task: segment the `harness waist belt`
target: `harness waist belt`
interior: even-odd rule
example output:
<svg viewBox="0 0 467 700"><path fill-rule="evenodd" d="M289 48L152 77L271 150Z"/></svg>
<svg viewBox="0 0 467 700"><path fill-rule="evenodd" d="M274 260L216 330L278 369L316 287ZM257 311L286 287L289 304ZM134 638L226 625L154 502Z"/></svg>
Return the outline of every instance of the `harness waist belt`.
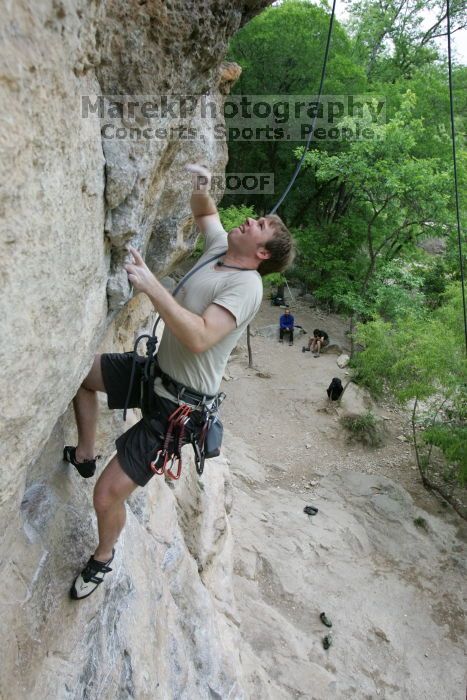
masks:
<svg viewBox="0 0 467 700"><path fill-rule="evenodd" d="M214 400L217 395L204 395L176 381L159 368L159 370L163 385L166 390L178 398L189 403L198 404L204 401L209 402Z"/></svg>

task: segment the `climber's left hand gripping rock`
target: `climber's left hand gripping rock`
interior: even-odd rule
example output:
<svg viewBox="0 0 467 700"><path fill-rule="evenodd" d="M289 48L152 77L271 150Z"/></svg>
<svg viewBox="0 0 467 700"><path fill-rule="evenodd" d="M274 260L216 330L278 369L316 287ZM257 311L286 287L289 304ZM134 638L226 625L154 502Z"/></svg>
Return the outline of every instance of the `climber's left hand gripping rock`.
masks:
<svg viewBox="0 0 467 700"><path fill-rule="evenodd" d="M157 283L156 279L145 263L139 252L134 248L130 246L129 251L133 257L134 261L133 263L127 263L123 266L127 272L129 281L137 291L144 292L149 295Z"/></svg>

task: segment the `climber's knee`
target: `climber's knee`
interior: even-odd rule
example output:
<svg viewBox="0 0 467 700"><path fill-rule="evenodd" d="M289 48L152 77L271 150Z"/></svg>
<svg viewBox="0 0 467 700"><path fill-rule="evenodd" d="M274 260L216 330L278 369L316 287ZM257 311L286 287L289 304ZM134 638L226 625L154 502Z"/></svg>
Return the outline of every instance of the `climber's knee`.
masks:
<svg viewBox="0 0 467 700"><path fill-rule="evenodd" d="M123 503L130 494L137 488L137 484L124 472L120 464L117 456L115 456L106 467L99 478L95 486L93 500L95 509L97 513L102 513L107 512L118 505Z"/></svg>
<svg viewBox="0 0 467 700"><path fill-rule="evenodd" d="M94 358L92 366L88 374L84 380L82 384L83 387L91 391L96 391L105 392L105 388L103 378L101 367L101 354L96 354Z"/></svg>

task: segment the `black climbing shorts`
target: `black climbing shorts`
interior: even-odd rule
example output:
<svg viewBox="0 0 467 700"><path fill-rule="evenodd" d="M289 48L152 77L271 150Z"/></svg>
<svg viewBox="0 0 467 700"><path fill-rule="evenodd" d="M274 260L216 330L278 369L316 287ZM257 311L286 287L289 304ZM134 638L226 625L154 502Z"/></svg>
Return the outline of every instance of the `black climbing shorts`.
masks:
<svg viewBox="0 0 467 700"><path fill-rule="evenodd" d="M139 486L145 486L154 475L149 463L154 460L158 451L162 447L169 417L177 407L177 403L155 395L154 400L154 412L149 416L145 416L116 440L117 455L121 466L125 473ZM104 384L108 399L108 405L110 409L123 409L126 401L131 374L133 358L133 353L120 353L105 354L101 355L101 367ZM133 385L128 406L130 408L140 408L140 386L142 374L144 368L145 358L139 356L137 360ZM194 411L186 428L188 435L190 431L198 432L201 428L201 414Z"/></svg>

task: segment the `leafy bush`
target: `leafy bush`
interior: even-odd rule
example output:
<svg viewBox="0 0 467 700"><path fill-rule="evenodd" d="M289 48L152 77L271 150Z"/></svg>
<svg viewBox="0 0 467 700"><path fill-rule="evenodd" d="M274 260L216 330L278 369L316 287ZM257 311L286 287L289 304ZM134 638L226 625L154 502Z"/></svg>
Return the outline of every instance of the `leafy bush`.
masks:
<svg viewBox="0 0 467 700"><path fill-rule="evenodd" d="M412 422L414 430L422 434L424 443L439 447L448 461L456 465L458 481L467 482L467 370L462 319L462 301L460 284L450 284L443 296L443 305L432 311L410 313L392 322L385 321L380 318L360 326L357 331L357 341L363 345L363 350L352 358L352 363L359 382L367 387L374 396L379 397L386 391L402 404L410 400L414 402ZM428 468L429 451L426 463L415 442L418 465L425 474ZM422 416L416 414L420 409L419 402L429 400L430 408L422 408Z"/></svg>
<svg viewBox="0 0 467 700"><path fill-rule="evenodd" d="M380 427L375 417L371 411L367 411L364 415L352 415L342 416L340 419L341 424L348 430L351 439L355 440L371 447L377 447L381 445L383 441Z"/></svg>
<svg viewBox="0 0 467 700"><path fill-rule="evenodd" d="M256 218L257 216L252 206L243 206L235 207L233 205L224 209L219 209L219 214L223 228L227 231L244 223L245 219L248 217ZM204 236L198 236L195 246L190 256L191 259L196 260L202 255L204 248Z"/></svg>
<svg viewBox="0 0 467 700"><path fill-rule="evenodd" d="M424 517L419 516L415 518L414 518L413 522L416 527L423 529L428 532L429 528L428 523Z"/></svg>
<svg viewBox="0 0 467 700"><path fill-rule="evenodd" d="M271 273L263 277L263 282L272 286L278 287L286 284L287 278L281 273Z"/></svg>
<svg viewBox="0 0 467 700"><path fill-rule="evenodd" d="M467 426L463 425L453 425L449 424L436 424L426 429L423 434L424 442L430 445L435 446L441 449L446 459L450 461L458 464L457 477L460 483L465 484L467 481Z"/></svg>
<svg viewBox="0 0 467 700"><path fill-rule="evenodd" d="M228 231L235 227L239 226L244 223L247 217L257 218L257 215L253 207L244 205L236 206L232 205L226 208L220 208L219 213L222 224L225 230Z"/></svg>
<svg viewBox="0 0 467 700"><path fill-rule="evenodd" d="M199 235L196 241L195 246L192 251L189 257L195 261L199 259L201 256L204 250L204 237L200 235Z"/></svg>
<svg viewBox="0 0 467 700"><path fill-rule="evenodd" d="M433 266L425 271L422 290L426 298L427 304L432 308L436 308L440 306L443 300L443 294L445 293L447 284L447 272L446 265L443 259L437 260Z"/></svg>

